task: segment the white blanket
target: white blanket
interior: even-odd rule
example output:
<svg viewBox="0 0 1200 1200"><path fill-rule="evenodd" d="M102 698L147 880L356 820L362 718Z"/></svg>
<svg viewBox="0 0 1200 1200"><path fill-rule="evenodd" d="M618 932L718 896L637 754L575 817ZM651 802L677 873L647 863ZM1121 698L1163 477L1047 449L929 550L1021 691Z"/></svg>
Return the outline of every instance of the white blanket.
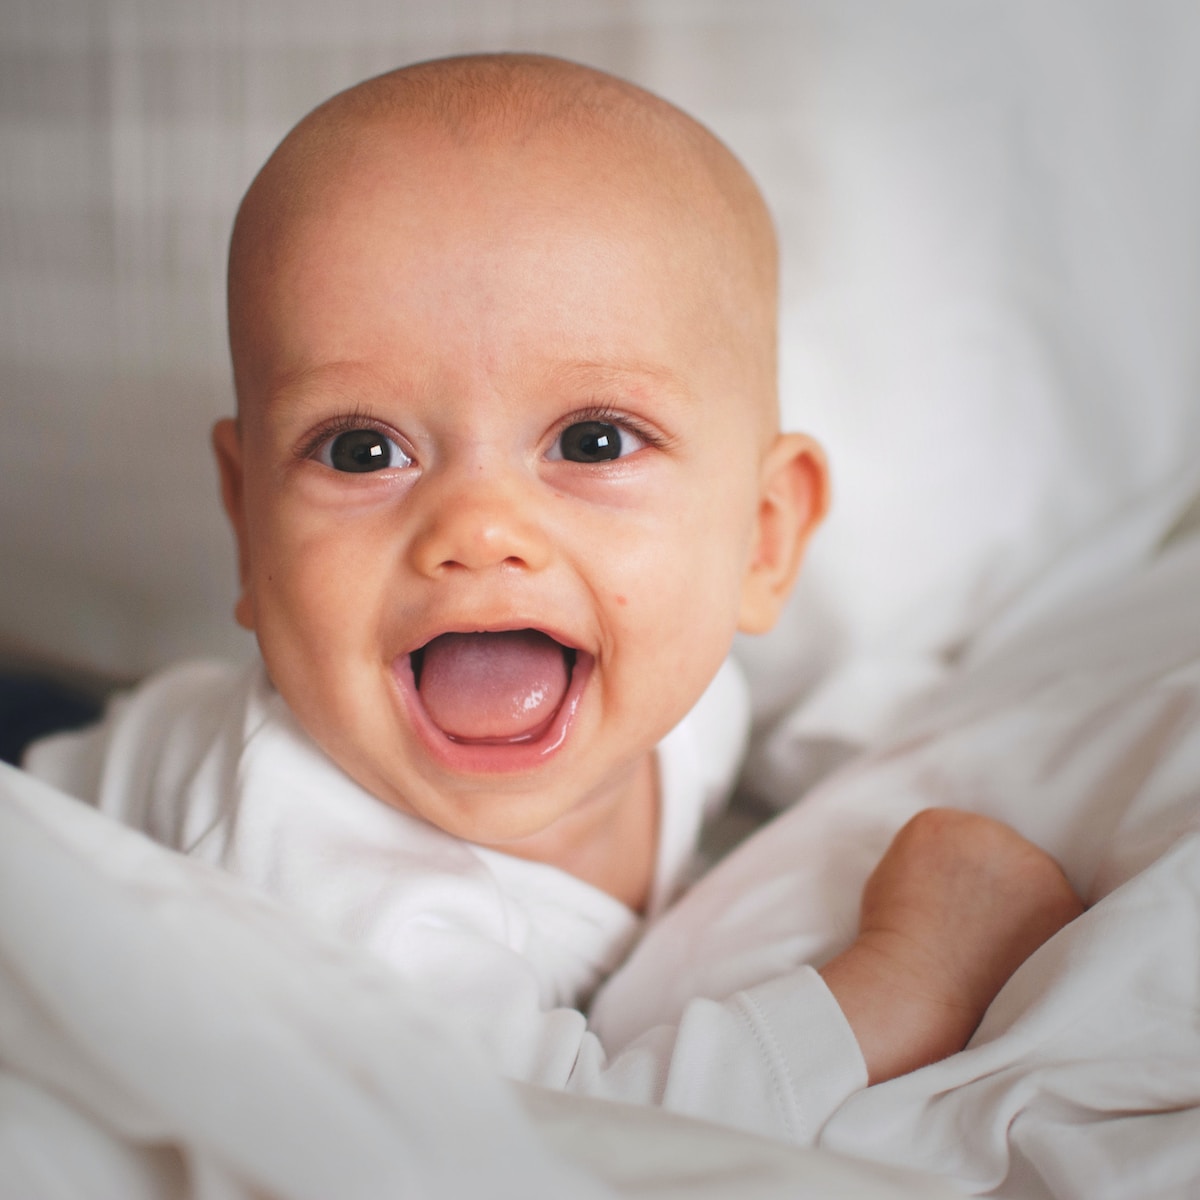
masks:
<svg viewBox="0 0 1200 1200"><path fill-rule="evenodd" d="M428 998L416 997L387 967L341 943L323 939L215 869L169 852L28 776L6 767L0 769L0 1200L383 1200L386 1196L457 1200L472 1196L588 1200L612 1197L777 1200L840 1196L895 1200L950 1194L926 1179L736 1134L667 1114L525 1088L513 1094L453 1032Z"/></svg>
<svg viewBox="0 0 1200 1200"><path fill-rule="evenodd" d="M1104 1199L1200 1195L1200 539L1191 538L1138 578L1000 646L920 704L884 744L836 774L724 861L651 933L594 1004L593 1024L613 1050L644 1027L672 1020L687 995L721 997L797 960L821 963L853 936L861 885L895 830L914 812L931 804L966 807L1006 820L1057 856L1091 909L1026 962L1000 994L964 1054L853 1096L828 1120L818 1143L846 1152L945 1173L969 1191L1016 1197Z"/></svg>
<svg viewBox="0 0 1200 1200"><path fill-rule="evenodd" d="M1002 646L925 700L886 744L848 766L727 859L657 926L595 1004L594 1024L613 1049L644 1028L674 1017L688 995L722 996L801 961L820 962L852 937L860 887L896 827L930 803L967 806L1009 820L1060 858L1092 909L1035 955L1003 990L965 1053L850 1098L823 1127L819 1150L805 1152L657 1113L545 1093L513 1092L496 1081L435 1011L380 965L310 931L209 868L177 857L14 770L0 776L0 1197L39 1198L426 1196L937 1196L938 1186L893 1173L898 1166L935 1173L974 1193L1097 1200L1194 1195L1200 1187L1200 706L1200 539L1192 539L1132 583Z"/></svg>

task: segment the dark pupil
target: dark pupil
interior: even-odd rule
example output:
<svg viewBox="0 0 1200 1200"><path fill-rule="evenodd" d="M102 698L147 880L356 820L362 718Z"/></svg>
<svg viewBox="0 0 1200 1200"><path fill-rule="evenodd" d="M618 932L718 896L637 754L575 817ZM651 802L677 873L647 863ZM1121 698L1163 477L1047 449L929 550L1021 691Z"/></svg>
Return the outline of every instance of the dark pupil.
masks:
<svg viewBox="0 0 1200 1200"><path fill-rule="evenodd" d="M335 438L330 449L330 461L335 469L346 472L366 472L383 469L391 465L391 448L386 438L375 430L363 429L342 433Z"/></svg>
<svg viewBox="0 0 1200 1200"><path fill-rule="evenodd" d="M590 421L574 424L566 429L560 437L560 447L564 459L577 462L591 463L615 459L621 456L621 436L618 427L607 423Z"/></svg>

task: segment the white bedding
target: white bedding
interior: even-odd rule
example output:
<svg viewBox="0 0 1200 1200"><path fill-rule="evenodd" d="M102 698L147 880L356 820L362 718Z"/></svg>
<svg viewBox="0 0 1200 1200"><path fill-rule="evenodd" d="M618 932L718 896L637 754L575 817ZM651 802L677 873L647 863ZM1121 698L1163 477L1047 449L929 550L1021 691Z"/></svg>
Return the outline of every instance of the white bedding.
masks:
<svg viewBox="0 0 1200 1200"><path fill-rule="evenodd" d="M218 874L173 856L16 771L0 775L0 1196L378 1196L383 1194L777 1196L937 1195L932 1182L873 1173L861 1160L942 1175L962 1190L1007 1196L1103 1199L1193 1195L1200 1186L1200 735L1200 538L1191 538L1138 578L998 647L915 708L887 742L842 770L729 857L657 926L595 1004L594 1023L613 1049L644 1027L673 1018L688 994L722 995L802 960L821 961L851 936L860 886L898 824L926 804L957 804L1008 819L1058 856L1092 909L1030 959L1003 990L965 1053L852 1097L824 1126L817 1151L804 1152L660 1114L526 1091L522 1107L446 1029L427 999L407 993L382 967L312 934Z"/></svg>
<svg viewBox="0 0 1200 1200"><path fill-rule="evenodd" d="M776 1200L842 1196L890 1200L951 1194L928 1179L729 1132L658 1112L501 1084L439 1016L434 999L414 996L389 969L342 944L320 939L292 916L259 899L230 877L165 850L26 775L0 767L0 1199L5 1200L380 1200L384 1197L653 1198Z"/></svg>
<svg viewBox="0 0 1200 1200"><path fill-rule="evenodd" d="M1200 1192L1200 538L1191 537L1139 577L1061 613L965 668L957 682L928 695L879 747L834 775L720 864L644 941L593 1006L593 1024L612 1049L645 1026L672 1019L688 994L721 997L799 959L820 963L852 937L861 885L893 833L915 810L937 804L970 808L1009 821L1060 859L1091 910L1034 955L1003 989L965 1053L852 1097L827 1122L818 1144L845 1152L947 1174L966 1190L1013 1197L1094 1200L1194 1195Z"/></svg>

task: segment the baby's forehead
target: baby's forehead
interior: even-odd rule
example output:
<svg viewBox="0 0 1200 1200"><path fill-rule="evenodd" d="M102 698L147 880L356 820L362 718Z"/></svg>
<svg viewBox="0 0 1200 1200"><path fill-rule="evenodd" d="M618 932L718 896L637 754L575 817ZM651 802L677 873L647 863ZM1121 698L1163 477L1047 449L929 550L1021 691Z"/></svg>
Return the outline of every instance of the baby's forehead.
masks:
<svg viewBox="0 0 1200 1200"><path fill-rule="evenodd" d="M284 293L267 285L280 264L330 252L325 230L357 228L370 240L452 243L475 214L495 237L504 237L509 222L531 236L543 216L604 226L616 240L652 237L654 252L703 262L716 292L739 294L727 305L769 331L751 336L773 358L775 251L772 223L756 187L732 154L702 126L664 101L611 76L556 60L497 56L423 64L369 81L331 99L303 120L281 144L249 190L236 222L230 253L229 318L236 375L244 349L256 350L264 307ZM446 196L446 211L426 202L429 192Z"/></svg>
<svg viewBox="0 0 1200 1200"><path fill-rule="evenodd" d="M554 188L554 173L531 171L531 163L559 160L564 183L570 167L590 177L595 186L622 189L627 202L671 197L695 215L717 215L770 258L774 255L773 229L758 189L733 154L703 126L669 103L629 83L590 68L538 56L496 55L434 61L388 73L338 94L309 114L283 141L249 190L237 224L263 224L248 220L266 206L277 220L285 218L291 205L338 188L346 175L372 168L445 170L451 160L480 176L514 176L524 168L544 188Z"/></svg>

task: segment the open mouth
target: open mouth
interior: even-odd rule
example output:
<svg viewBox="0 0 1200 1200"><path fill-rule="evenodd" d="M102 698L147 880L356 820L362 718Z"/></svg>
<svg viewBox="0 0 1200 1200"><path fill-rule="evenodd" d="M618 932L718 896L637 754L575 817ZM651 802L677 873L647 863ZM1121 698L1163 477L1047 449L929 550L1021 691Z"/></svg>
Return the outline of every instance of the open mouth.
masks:
<svg viewBox="0 0 1200 1200"><path fill-rule="evenodd" d="M550 733L561 727L560 741L581 690L579 659L588 657L534 628L489 632L441 634L406 656L415 700L426 722L450 742L465 746L495 747L531 745L545 741Z"/></svg>

